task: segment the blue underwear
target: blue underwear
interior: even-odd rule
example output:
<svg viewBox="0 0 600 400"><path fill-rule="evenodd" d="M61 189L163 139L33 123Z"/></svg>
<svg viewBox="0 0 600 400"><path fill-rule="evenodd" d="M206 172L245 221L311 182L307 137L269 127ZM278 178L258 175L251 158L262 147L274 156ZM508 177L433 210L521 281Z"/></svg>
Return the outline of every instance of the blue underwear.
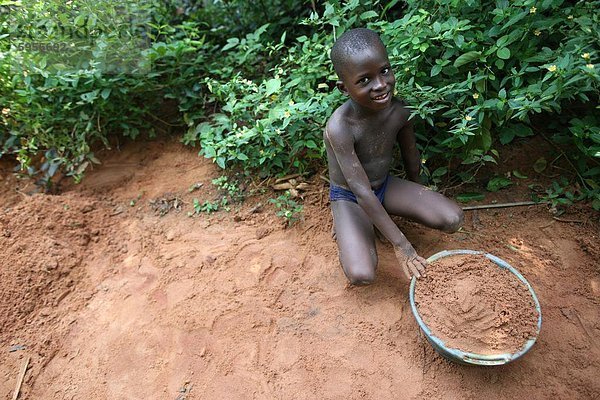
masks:
<svg viewBox="0 0 600 400"><path fill-rule="evenodd" d="M358 203L356 197L353 192L349 190L339 186L332 184L330 186L330 194L329 198L331 202L343 200L348 201L355 203ZM374 193L381 203L383 204L384 200L385 192L386 191L389 179L389 175L388 175L382 185L378 189L374 190Z"/></svg>

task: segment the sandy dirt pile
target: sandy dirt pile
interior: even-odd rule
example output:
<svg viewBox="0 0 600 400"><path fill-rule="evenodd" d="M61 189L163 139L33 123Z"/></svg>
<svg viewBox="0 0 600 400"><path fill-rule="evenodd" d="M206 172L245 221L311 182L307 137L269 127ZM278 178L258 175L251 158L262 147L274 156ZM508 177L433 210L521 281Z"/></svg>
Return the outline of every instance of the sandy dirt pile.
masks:
<svg viewBox="0 0 600 400"><path fill-rule="evenodd" d="M507 353L513 353L521 349L529 339L535 337L537 328L538 314L532 297L527 287L506 269L501 269L484 255L456 255L442 258L432 263L428 268L426 277L418 281L415 287L415 300L421 317L434 335L444 341L447 346L467 352L487 355Z"/></svg>
<svg viewBox="0 0 600 400"><path fill-rule="evenodd" d="M56 352L61 335L65 332L69 313L80 308L85 297L90 297L87 274L83 261L93 245L98 242L106 225L103 221L107 218L107 211L100 209L94 200L75 194L56 196L36 194L23 197L21 201L0 210L0 248L2 252L0 259L0 342L2 349L12 352L27 350L40 356L32 364L33 368L43 360L48 361ZM39 335L43 331L41 341Z"/></svg>
<svg viewBox="0 0 600 400"><path fill-rule="evenodd" d="M88 173L82 184L67 186L59 196L32 194L24 181L15 181L8 168L0 168L1 239L0 256L0 298L2 310L0 333L0 398L11 399L24 359L31 358L20 392L22 399L64 400L331 399L492 399L533 398L588 399L600 397L600 314L600 244L598 219L586 210L574 209L557 220L542 206L467 212L464 231L450 236L398 219L399 225L419 253L426 257L445 249L485 250L506 260L523 274L536 291L544 313L544 326L536 344L520 361L496 368L467 368L447 362L432 349L419 330L410 309L407 284L389 245L378 243L379 264L375 283L369 287L349 288L338 261L327 200L327 186L317 177L307 183L303 220L287 230L269 200L270 193L253 195L229 211L188 217L196 197L200 203L218 199L218 192L210 182L221 174L215 166L175 140L164 139L151 143L132 143L108 153L97 153L103 164ZM549 150L542 140L512 151L528 157L496 168L495 175L518 168L524 175L536 176L528 161ZM509 191L499 192L485 201L522 201L517 181ZM156 211L156 204L173 204L179 205Z"/></svg>

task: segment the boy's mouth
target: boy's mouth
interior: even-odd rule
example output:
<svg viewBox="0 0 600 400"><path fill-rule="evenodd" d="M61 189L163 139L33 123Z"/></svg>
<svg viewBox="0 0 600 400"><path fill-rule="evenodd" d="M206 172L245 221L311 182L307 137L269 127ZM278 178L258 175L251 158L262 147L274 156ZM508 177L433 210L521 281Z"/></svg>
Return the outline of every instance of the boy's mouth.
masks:
<svg viewBox="0 0 600 400"><path fill-rule="evenodd" d="M387 100L389 96L390 92L386 92L386 93L373 97L372 99L377 102L383 102L387 101Z"/></svg>

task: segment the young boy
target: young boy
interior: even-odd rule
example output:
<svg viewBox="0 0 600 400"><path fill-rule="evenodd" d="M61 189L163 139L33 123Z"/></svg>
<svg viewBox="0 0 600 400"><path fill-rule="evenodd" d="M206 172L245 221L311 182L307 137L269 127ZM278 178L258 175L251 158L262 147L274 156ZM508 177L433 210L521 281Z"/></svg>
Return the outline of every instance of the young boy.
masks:
<svg viewBox="0 0 600 400"><path fill-rule="evenodd" d="M331 59L338 76L337 88L350 99L334 111L327 124L324 134L330 177L330 199L340 260L344 272L351 283L357 285L369 284L374 280L377 263L374 226L393 244L396 257L407 278L413 275L418 278L425 274L426 260L418 255L410 243L392 220L390 214L405 217L432 228L454 233L461 225L463 220L463 212L457 204L442 195L416 183L420 168L420 158L412 125L408 118L410 114L402 101L393 97L395 80L384 45L376 33L368 29L360 28L345 32L335 43L331 52ZM400 145L408 181L389 175L395 141Z"/></svg>

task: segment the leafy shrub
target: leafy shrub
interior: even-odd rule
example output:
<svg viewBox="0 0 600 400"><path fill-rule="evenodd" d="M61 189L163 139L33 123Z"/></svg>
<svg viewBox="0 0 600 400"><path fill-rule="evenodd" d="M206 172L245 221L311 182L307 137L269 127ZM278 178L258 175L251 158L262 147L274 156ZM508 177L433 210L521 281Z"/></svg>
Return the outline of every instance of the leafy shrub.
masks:
<svg viewBox="0 0 600 400"><path fill-rule="evenodd" d="M134 139L142 132L147 132L151 138L154 134L151 117L158 113L163 97L176 88L179 82L190 77L184 62L190 49L196 52L197 48L188 37L169 44L157 41L164 26L158 25L160 2L94 2L82 0L64 3L26 0L12 4L2 12L1 24L3 41L0 47L0 101L3 105L0 129L0 154L15 154L23 170L33 174L41 171L43 180L50 185L52 176L59 168L78 181L90 162L100 162L94 157L93 148L99 145L110 147L110 137L118 135Z"/></svg>
<svg viewBox="0 0 600 400"><path fill-rule="evenodd" d="M400 93L413 106L414 112L431 126L425 158L438 154L458 155L467 163L492 161L494 143L507 144L515 138L534 135L531 124L534 114L554 114L557 122L565 116L570 119L577 113L593 113L593 108L585 104L597 104L600 78L591 58L598 55L598 14L591 2L568 4L561 0L531 1L484 1L474 0L461 2L440 0L433 7L421 8L422 2L409 0L409 12L399 20L373 24L382 32L395 64ZM570 136L584 158L598 158L598 136L580 134ZM555 139L562 135L563 129L556 129ZM588 161L583 167L588 170L592 162Z"/></svg>
<svg viewBox="0 0 600 400"><path fill-rule="evenodd" d="M594 61L598 55L598 13L591 2L567 3L561 0L530 1L495 1L467 0L407 1L402 18L386 20L385 16L398 2L390 2L384 9L377 1L355 1L343 3L327 2L321 15L313 13L301 22L320 33L298 36L286 48L269 43L263 47L273 49L276 63L264 65L264 57L258 63L272 74L266 79L248 77L242 73L231 78L211 77L204 81L213 95L210 100L221 106L218 113L190 128L185 137L187 143L200 143L204 155L214 159L221 168L238 165L247 168L259 168L265 174L306 168L308 161L322 154L321 132L328 116L343 100L333 88L335 79L327 54L335 38L348 28L365 25L379 31L387 46L396 75L398 92L411 106L420 126L418 130L424 160L457 157L465 164L480 165L485 162L495 162L498 154L494 147L534 134L533 117L541 114L557 123L549 133L555 140L574 145L580 152L573 154L589 198L598 198L597 181L600 174L597 164L600 141L597 133L598 121L586 114L594 112L593 105L598 103L599 74ZM222 50L229 59L239 57L248 63L247 55L226 44ZM437 162L438 168L427 172L436 179L451 171ZM469 180L478 167L461 174L462 179ZM231 38L229 44L241 43L240 39ZM426 169L436 164L425 163Z"/></svg>

